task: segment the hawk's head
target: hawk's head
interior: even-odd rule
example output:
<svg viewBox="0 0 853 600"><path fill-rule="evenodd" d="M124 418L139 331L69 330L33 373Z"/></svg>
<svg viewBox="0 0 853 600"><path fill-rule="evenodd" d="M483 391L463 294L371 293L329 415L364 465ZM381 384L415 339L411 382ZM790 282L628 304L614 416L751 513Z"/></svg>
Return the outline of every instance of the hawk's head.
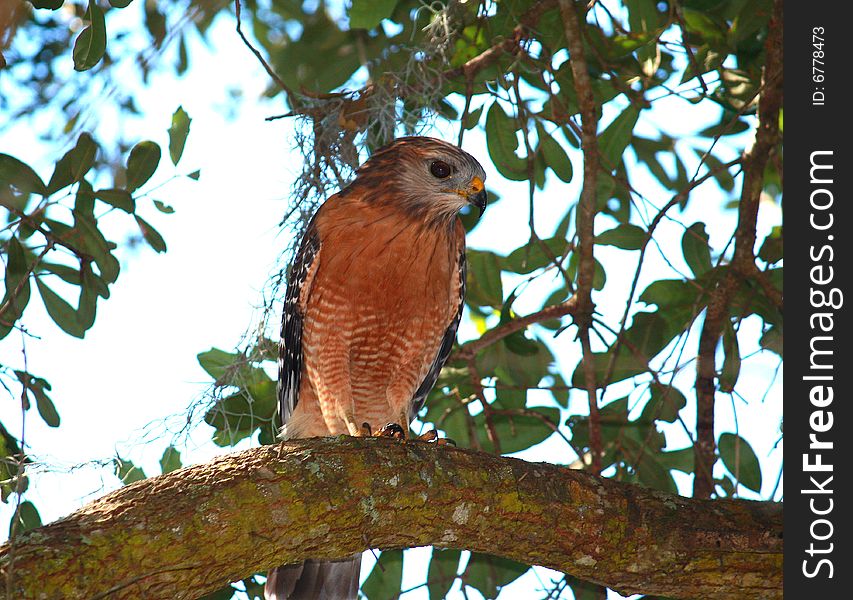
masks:
<svg viewBox="0 0 853 600"><path fill-rule="evenodd" d="M474 205L482 215L486 207L486 193L484 188L485 172L476 159L453 144L435 138L412 136L399 138L377 151L358 170L355 185L370 185L383 192L369 200L393 203L404 209L423 215L431 220L450 220L465 206Z"/></svg>

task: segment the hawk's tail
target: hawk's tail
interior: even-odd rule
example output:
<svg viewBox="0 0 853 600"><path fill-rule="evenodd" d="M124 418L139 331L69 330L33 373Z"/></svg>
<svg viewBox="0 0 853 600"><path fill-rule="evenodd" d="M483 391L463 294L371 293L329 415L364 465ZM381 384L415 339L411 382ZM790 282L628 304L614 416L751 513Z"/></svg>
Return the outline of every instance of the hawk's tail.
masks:
<svg viewBox="0 0 853 600"><path fill-rule="evenodd" d="M355 600L358 594L361 559L361 553L348 558L332 561L323 561L309 560L276 568L269 571L264 590L266 600Z"/></svg>

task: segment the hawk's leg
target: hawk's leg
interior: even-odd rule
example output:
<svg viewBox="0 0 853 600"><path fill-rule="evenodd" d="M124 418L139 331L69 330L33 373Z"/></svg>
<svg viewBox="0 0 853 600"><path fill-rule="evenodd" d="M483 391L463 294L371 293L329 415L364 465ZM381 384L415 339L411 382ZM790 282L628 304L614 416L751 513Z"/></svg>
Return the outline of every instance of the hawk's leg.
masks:
<svg viewBox="0 0 853 600"><path fill-rule="evenodd" d="M364 425L360 428L356 423L355 418L352 413L345 414L343 419L347 427L348 432L350 436L359 437L364 436L369 434L365 434Z"/></svg>

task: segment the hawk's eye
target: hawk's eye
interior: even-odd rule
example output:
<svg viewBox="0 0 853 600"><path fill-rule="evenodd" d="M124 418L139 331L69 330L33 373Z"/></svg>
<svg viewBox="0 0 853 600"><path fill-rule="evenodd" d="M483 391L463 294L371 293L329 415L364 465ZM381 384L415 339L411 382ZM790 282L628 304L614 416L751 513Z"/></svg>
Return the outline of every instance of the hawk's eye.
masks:
<svg viewBox="0 0 853 600"><path fill-rule="evenodd" d="M432 162L430 166L430 170L431 174L437 178L442 179L446 178L450 175L452 170L450 166L444 161L437 160Z"/></svg>

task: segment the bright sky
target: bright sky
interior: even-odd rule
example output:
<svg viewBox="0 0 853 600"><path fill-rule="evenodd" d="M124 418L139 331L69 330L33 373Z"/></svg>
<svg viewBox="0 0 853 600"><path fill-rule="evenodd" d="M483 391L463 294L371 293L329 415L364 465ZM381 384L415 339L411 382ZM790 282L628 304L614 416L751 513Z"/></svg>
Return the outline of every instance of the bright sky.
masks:
<svg viewBox="0 0 853 600"><path fill-rule="evenodd" d="M159 474L159 458L185 420L187 406L200 399L211 382L196 360L196 354L215 346L229 351L257 319L264 287L289 239L276 226L288 207L289 189L298 172L298 159L292 152L292 125L287 119L266 123L264 117L281 112L281 104L258 100L268 77L234 33L231 22L216 21L207 46L194 39L190 49L195 62L183 80L154 73L151 85L139 91L137 103L147 112L144 121L122 122L124 130L167 148L171 114L181 104L194 121L179 169L172 169L166 152L151 185L167 182L174 172L184 174L202 168L198 183L183 177L165 184L149 196L175 207L174 215L162 215L144 201L142 215L158 229L168 243L168 253L159 256L146 246L120 250L122 272L109 300L99 302L96 322L83 341L64 335L47 316L35 291L23 322L34 336L26 339L27 367L52 382L52 397L63 420L58 430L47 427L33 409L26 417L27 450L41 462L26 497L36 504L45 523L63 516L119 485L110 468L89 461L107 461L118 453L142 467L149 476ZM763 463L764 498L771 493L782 461L781 445L774 451L781 419L781 372L770 386L779 361L762 353L747 360L737 389L752 401L718 402L717 432L735 430L734 407L741 430ZM469 237L469 246L506 253L527 241L527 184L502 180L490 165L480 132L467 132L465 148L482 159L488 174L487 187L499 190L503 200L486 211L485 222ZM624 305L611 299L625 299L637 256L608 248L596 248L608 271L607 293L594 296L605 319L617 322ZM670 213L687 224L710 218L711 247L720 250L734 226L735 212L719 212L720 192L711 184L694 192L686 217ZM541 236L550 233L580 190L581 159L573 153L575 180L568 186L552 178L537 204L536 225ZM22 125L0 137L0 150L30 163L46 180L57 157L55 149L38 143ZM642 116L676 136L717 122L719 112L708 106L706 123L699 125L694 107L687 121L683 100L662 100ZM184 464L202 462L224 451L209 442L210 430L204 425L191 434L189 446L180 447ZM527 459L566 463L577 458L555 435L523 456ZM567 377L580 355L571 330L551 343ZM658 207L672 195L658 187L643 169L632 173L635 184ZM0 363L22 366L21 336L13 333L0 344ZM0 402L0 420L16 435L20 434L21 415L15 401ZM504 597L526 597L543 585L530 573L507 588ZM423 561L406 557L404 589L424 581ZM233 121L223 116L229 88L239 88L245 99ZM667 267L658 254L651 253L639 290ZM661 243L679 245L683 228L665 221L658 234ZM774 205L763 204L759 240L781 217ZM521 315L539 308L543 296L533 291L514 306ZM666 429L669 449L685 447L688 438L676 425ZM675 379L682 389L689 389L695 373L688 369ZM114 232L130 231L132 221L116 214ZM8 523L15 505L0 505L0 523ZM574 401L564 416L586 412L585 402ZM119 125L108 118L98 124L107 135ZM457 130L441 130L432 134L453 141ZM460 329L463 340L476 334L469 322ZM425 588L404 596L411 600L427 598ZM596 224L601 231L616 224L601 217ZM696 420L690 407L681 413L687 424ZM676 474L680 486L689 491L690 478ZM643 124L639 132L655 136L655 129ZM771 387L765 401L755 399L756 389L762 393ZM743 330L758 331L756 323L745 323ZM695 338L686 347L695 353ZM610 392L605 400L621 397Z"/></svg>

